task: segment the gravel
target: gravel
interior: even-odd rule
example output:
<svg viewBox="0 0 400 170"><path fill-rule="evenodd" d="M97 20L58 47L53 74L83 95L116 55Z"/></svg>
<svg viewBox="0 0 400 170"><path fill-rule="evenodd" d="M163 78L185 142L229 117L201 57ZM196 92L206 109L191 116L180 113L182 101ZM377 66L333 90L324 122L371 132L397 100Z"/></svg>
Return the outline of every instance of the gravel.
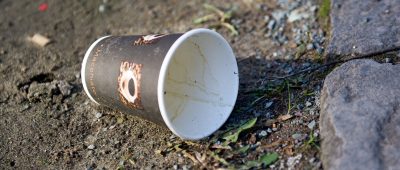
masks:
<svg viewBox="0 0 400 170"><path fill-rule="evenodd" d="M299 154L293 157L289 157L287 160L287 164L286 164L290 170L295 168L294 167L294 166L299 163L300 159L302 158L302 154Z"/></svg>

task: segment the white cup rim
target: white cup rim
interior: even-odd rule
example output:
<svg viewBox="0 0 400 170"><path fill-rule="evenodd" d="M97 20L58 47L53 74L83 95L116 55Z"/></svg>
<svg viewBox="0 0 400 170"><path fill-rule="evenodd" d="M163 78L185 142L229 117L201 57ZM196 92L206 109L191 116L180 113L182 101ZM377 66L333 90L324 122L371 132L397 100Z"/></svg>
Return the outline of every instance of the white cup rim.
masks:
<svg viewBox="0 0 400 170"><path fill-rule="evenodd" d="M206 33L220 39L228 48L230 51L236 64L236 59L234 55L233 51L228 42L219 34L215 31L203 28L198 28L189 31L185 33L176 40L170 48L167 53L162 64L159 75L157 89L158 103L161 114L165 123L170 130L176 135L183 139L190 140L197 140L209 136L217 130L225 123L228 118L234 107L234 103L227 114L224 118L219 124L218 127L215 127L215 131L205 133L201 135L194 136L189 134L184 134L178 129L176 127L170 119L169 119L166 107L167 107L164 98L164 94L165 84L168 68L173 57L178 47L183 43L189 38L197 34L202 33ZM238 92L239 84L239 80L237 77L237 81L233 83L237 85L236 90L231 92L235 95L234 101L236 101ZM235 65L237 74L238 68L237 70L237 65Z"/></svg>

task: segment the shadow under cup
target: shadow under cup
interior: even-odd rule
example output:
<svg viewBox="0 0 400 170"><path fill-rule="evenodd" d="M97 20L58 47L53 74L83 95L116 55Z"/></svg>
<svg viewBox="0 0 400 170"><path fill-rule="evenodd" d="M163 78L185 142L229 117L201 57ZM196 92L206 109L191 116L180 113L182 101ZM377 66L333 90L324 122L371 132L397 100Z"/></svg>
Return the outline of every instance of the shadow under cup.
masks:
<svg viewBox="0 0 400 170"><path fill-rule="evenodd" d="M146 118L151 121L158 122L151 119L151 116L143 116L143 114L153 114L153 117L161 116L164 124L176 135L184 139L190 139L194 140L203 138L208 136L220 128L228 118L234 107L238 92L239 81L237 64L233 51L225 39L219 34L214 31L206 29L194 29L176 37L162 55L159 64L153 64L152 71L158 74L150 75L151 71L144 70L141 76L143 80L142 85L144 89L154 89L154 91L144 90L141 92L143 108L133 108L128 112L141 117ZM90 63L84 59L82 70L82 79L85 91L92 100L100 104L105 104L110 107L127 112L125 107L118 103L114 105L110 105L108 101L97 101L87 85L88 69L84 67ZM158 108L158 111L144 112L149 106L145 101L150 101L149 96L154 98L155 95L150 95L156 91L156 101L154 108ZM146 76L151 76L152 81L158 81L155 83L150 83L146 84ZM138 62L145 55L136 57L131 57ZM92 53L93 49L89 49L85 58ZM157 43L154 43L152 49L157 49ZM115 100L115 98L110 97L110 99ZM95 46L96 42L91 45ZM160 39L159 43L163 43Z"/></svg>

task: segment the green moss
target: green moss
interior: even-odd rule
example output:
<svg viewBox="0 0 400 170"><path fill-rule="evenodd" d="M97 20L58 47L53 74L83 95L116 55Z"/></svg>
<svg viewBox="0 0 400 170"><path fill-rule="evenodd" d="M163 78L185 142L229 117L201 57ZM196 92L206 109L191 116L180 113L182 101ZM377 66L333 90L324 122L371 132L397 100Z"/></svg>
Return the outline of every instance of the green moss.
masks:
<svg viewBox="0 0 400 170"><path fill-rule="evenodd" d="M320 7L318 13L318 18L319 22L322 27L322 28L325 32L329 32L330 28L329 23L330 5L330 1L332 0L321 0Z"/></svg>
<svg viewBox="0 0 400 170"><path fill-rule="evenodd" d="M327 19L329 17L330 9L330 0L322 0L322 3L321 3L318 15L320 19Z"/></svg>

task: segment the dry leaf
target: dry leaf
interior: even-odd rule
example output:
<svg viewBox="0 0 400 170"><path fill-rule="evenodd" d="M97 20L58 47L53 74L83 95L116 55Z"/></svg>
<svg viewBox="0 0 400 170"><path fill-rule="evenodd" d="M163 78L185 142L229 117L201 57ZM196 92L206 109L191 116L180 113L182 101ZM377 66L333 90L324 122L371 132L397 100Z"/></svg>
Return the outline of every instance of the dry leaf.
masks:
<svg viewBox="0 0 400 170"><path fill-rule="evenodd" d="M283 121L287 120L293 117L293 115L287 114L283 115L280 115L278 118L278 120Z"/></svg>

